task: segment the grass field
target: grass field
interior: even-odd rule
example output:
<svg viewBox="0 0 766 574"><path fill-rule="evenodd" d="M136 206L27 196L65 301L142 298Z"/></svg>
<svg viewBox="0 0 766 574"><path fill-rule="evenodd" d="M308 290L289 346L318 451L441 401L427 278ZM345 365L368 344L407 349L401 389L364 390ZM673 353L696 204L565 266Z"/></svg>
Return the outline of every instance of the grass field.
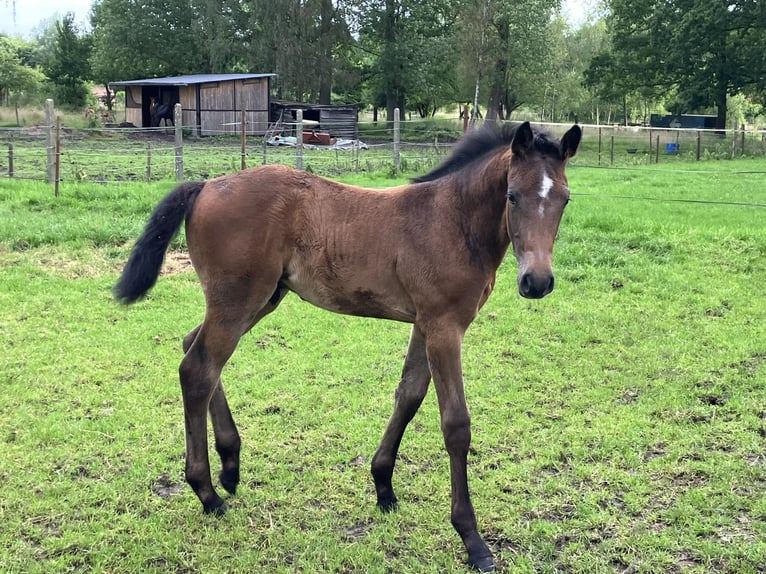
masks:
<svg viewBox="0 0 766 574"><path fill-rule="evenodd" d="M197 282L183 255L184 239L175 240L167 271L147 300L127 309L112 302L109 292L151 208L173 184L69 185L57 199L48 185L1 181L0 194L0 381L5 399L0 408L0 478L6 490L0 504L0 565L3 572L464 572L462 544L449 523L449 471L432 390L405 436L394 478L401 510L389 516L376 511L369 464L390 412L409 333L407 325L332 315L291 297L244 339L224 373L229 399L243 437L242 485L222 520L202 515L197 499L183 481L184 431L177 372L182 336L202 319L203 305ZM526 301L516 294L514 260L502 265L496 291L467 335L464 347L465 382L475 432L468 473L481 531L494 551L501 571L517 573L766 573L766 270L766 161L741 161L615 170L573 166L569 173L573 197L565 215L555 253L557 289L543 301ZM357 174L353 182L389 185L395 182Z"/></svg>

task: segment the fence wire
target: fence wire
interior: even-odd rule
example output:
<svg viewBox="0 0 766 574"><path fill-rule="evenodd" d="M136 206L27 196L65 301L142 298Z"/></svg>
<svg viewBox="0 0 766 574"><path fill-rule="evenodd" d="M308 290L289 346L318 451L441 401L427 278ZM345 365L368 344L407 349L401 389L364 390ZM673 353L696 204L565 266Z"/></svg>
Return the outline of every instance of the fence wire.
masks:
<svg viewBox="0 0 766 574"><path fill-rule="evenodd" d="M177 179L176 167L181 161L183 180L206 179L240 170L243 164L247 167L265 164L297 165L296 147L269 145L263 136L248 135L244 139L244 159L241 138L236 136L193 137L194 127L185 126L180 148L173 127L143 128L61 128L59 132L59 155L49 154L48 126L0 129L0 178L47 181L52 178L48 155L58 159L58 178L61 183L153 181ZM662 164L678 171L688 169L691 163L747 157L766 158L766 132L757 130L695 130L585 125L583 141L573 166L630 169ZM302 149L303 168L308 171L331 177L354 172L377 172L417 174L426 172L444 160L462 133L462 126L458 122L442 123L407 121L400 124L401 141L393 141L394 130L385 123L359 125L360 140L344 149L306 145ZM561 136L570 124L534 124L556 136Z"/></svg>

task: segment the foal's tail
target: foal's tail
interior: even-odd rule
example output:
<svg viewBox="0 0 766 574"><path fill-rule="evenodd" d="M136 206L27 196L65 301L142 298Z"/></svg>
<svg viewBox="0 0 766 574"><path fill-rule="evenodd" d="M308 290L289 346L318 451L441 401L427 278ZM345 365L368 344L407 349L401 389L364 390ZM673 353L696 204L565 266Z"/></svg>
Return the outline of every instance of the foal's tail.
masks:
<svg viewBox="0 0 766 574"><path fill-rule="evenodd" d="M156 282L169 244L180 228L187 215L191 213L196 199L204 184L203 182L188 182L180 185L166 196L154 210L141 236L136 242L118 282L113 289L114 298L125 304L131 304L143 298Z"/></svg>

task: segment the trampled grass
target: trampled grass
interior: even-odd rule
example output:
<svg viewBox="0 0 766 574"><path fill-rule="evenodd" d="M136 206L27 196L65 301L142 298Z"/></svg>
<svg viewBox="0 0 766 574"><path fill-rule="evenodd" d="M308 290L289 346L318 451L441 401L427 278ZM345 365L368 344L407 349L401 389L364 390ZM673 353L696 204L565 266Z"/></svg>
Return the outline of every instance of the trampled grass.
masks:
<svg viewBox="0 0 766 574"><path fill-rule="evenodd" d="M202 515L196 498L183 481L184 430L177 374L182 336L202 319L203 305L196 279L178 254L147 300L127 309L112 303L109 291L150 209L173 184L70 187L57 199L45 185L2 184L0 188L0 377L5 399L0 411L0 473L5 489L0 506L0 563L7 572L463 572L463 547L449 523L449 468L432 391L406 433L394 478L401 504L395 515L377 513L368 466L391 409L409 331L406 325L338 316L314 308L292 297L244 338L223 377L243 439L243 483L222 520ZM765 172L763 162L706 162L701 171L654 168L603 170L575 165L569 170L573 199L565 215L555 253L557 288L546 300L526 302L515 293L515 263L510 257L501 267L497 288L465 339L464 370L474 429L469 476L481 530L505 572L685 572L754 573L766 570L766 384L766 232L764 208L740 204L766 204L763 174L733 172Z"/></svg>

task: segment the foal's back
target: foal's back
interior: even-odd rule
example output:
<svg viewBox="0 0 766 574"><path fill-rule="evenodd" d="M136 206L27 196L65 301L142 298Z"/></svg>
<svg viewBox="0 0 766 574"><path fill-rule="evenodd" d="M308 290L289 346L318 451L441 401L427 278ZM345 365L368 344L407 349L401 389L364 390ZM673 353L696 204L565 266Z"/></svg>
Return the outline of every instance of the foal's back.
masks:
<svg viewBox="0 0 766 574"><path fill-rule="evenodd" d="M422 186L424 196L429 194L428 185L399 187L377 190L342 184L283 166L264 166L208 181L199 196L186 228L190 254L207 296L212 298L226 276L228 289L231 277L264 281L278 281L280 287L291 290L317 306L341 313L413 321L415 309L410 293L409 268L424 264L424 252L416 240L417 223L408 209L413 203L409 196Z"/></svg>

